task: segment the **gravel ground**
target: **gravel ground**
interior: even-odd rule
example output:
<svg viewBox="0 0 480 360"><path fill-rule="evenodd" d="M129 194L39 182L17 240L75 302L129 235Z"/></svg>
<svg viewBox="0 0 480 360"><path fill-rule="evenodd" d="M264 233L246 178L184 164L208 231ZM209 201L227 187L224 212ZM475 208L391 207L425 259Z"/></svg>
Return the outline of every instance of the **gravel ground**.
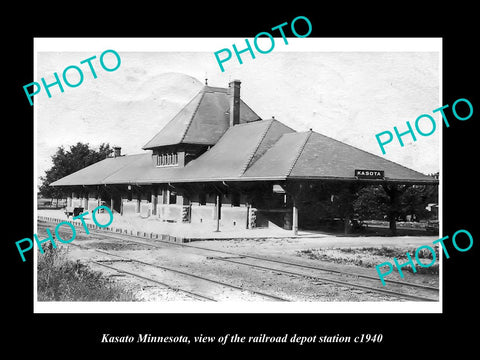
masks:
<svg viewBox="0 0 480 360"><path fill-rule="evenodd" d="M398 300L374 293L316 281L311 279L294 277L270 271L255 269L212 259L212 252L184 247L170 246L160 249L154 247L120 242L97 235L86 235L82 230L77 231L76 244L104 250L143 261L179 269L246 288L273 294L294 301L349 301L353 302L368 301L387 301ZM190 245L242 254L250 254L317 266L327 265L334 269L378 276L374 268L355 265L348 261L349 257L369 263L393 261L392 258L377 258L361 252L342 253L339 248L360 249L364 247L393 247L406 250L430 243L438 238L429 236L415 237L339 237L328 235L315 237L238 239L189 242ZM160 288L148 282L134 278L94 264L89 264L95 270L101 271L129 289L134 289L140 301L180 301L192 299L183 293L170 289ZM68 257L74 260L108 260L112 257L65 244L68 249ZM438 283L438 275L407 273L404 281L434 285ZM254 296L250 297L245 293L236 293L232 291L219 296L221 301L237 300L246 301L259 299ZM193 280L178 280L171 274L161 274L157 271L159 279L172 282L175 286L184 287L185 281L192 282ZM202 286L202 292L219 294L212 284L210 289L206 289L207 284L198 282L190 284L193 288ZM121 268L134 272L145 272L145 269L136 267L131 263L122 262ZM308 251L325 255L314 259L304 256ZM40 226L38 230L39 236L46 234L44 228ZM402 280L396 273L387 278ZM143 239L144 242L162 243L153 240ZM333 261L342 255L344 261ZM120 266L115 262L112 266ZM71 237L66 233L65 238Z"/></svg>

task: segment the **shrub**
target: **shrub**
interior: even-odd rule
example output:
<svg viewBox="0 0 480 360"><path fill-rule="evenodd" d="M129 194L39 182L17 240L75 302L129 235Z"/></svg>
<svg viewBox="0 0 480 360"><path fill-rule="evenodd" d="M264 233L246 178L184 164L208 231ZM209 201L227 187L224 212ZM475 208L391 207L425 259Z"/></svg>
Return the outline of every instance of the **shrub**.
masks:
<svg viewBox="0 0 480 360"><path fill-rule="evenodd" d="M44 250L44 254L38 254L37 281L37 290L38 301L132 301L136 300L134 294L123 289L109 279L105 277L99 272L91 270L88 266L78 261L66 260L66 250L61 248L53 249L50 243Z"/></svg>

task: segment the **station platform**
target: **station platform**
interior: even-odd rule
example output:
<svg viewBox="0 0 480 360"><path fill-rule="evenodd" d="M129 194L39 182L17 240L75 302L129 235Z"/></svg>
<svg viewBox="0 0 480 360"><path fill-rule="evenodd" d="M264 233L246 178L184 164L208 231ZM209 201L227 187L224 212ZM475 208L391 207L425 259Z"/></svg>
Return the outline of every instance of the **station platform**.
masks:
<svg viewBox="0 0 480 360"><path fill-rule="evenodd" d="M281 228L273 224L267 228L241 229L224 229L220 228L218 232L208 226L200 226L187 223L176 223L164 222L154 218L142 218L138 216L122 216L115 214L112 222L107 228L100 228L94 222L90 213L82 218L90 229L101 229L112 232L154 239L166 240L174 242L187 242L205 240L238 239L249 238L249 239L270 238L295 238L322 237L327 235L321 232L307 231L298 231L297 235L293 235L292 231ZM62 209L55 210L51 209L38 209L36 218L40 221L46 221L58 223L65 221L72 222L75 226L84 228L80 219L74 220L66 215ZM99 224L107 224L111 216L107 213L98 213L94 216Z"/></svg>

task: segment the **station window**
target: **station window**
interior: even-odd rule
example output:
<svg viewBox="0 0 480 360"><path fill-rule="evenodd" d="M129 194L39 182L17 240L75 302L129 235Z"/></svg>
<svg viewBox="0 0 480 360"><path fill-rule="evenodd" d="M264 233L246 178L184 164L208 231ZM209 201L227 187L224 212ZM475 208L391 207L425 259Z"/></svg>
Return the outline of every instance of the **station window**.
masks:
<svg viewBox="0 0 480 360"><path fill-rule="evenodd" d="M161 153L156 155L156 165L157 167L170 166L174 166L178 165L178 155L175 151L175 153L171 152L172 153Z"/></svg>

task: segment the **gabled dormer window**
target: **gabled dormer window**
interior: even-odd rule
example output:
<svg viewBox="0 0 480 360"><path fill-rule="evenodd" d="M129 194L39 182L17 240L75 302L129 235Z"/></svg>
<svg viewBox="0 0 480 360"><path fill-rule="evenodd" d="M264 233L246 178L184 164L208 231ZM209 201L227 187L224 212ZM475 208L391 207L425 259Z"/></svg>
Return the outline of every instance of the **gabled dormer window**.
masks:
<svg viewBox="0 0 480 360"><path fill-rule="evenodd" d="M165 153L167 152L163 153L162 153L155 155L153 155L157 158L155 160L157 168L158 167L177 166L178 164L178 154L175 152L171 152Z"/></svg>

